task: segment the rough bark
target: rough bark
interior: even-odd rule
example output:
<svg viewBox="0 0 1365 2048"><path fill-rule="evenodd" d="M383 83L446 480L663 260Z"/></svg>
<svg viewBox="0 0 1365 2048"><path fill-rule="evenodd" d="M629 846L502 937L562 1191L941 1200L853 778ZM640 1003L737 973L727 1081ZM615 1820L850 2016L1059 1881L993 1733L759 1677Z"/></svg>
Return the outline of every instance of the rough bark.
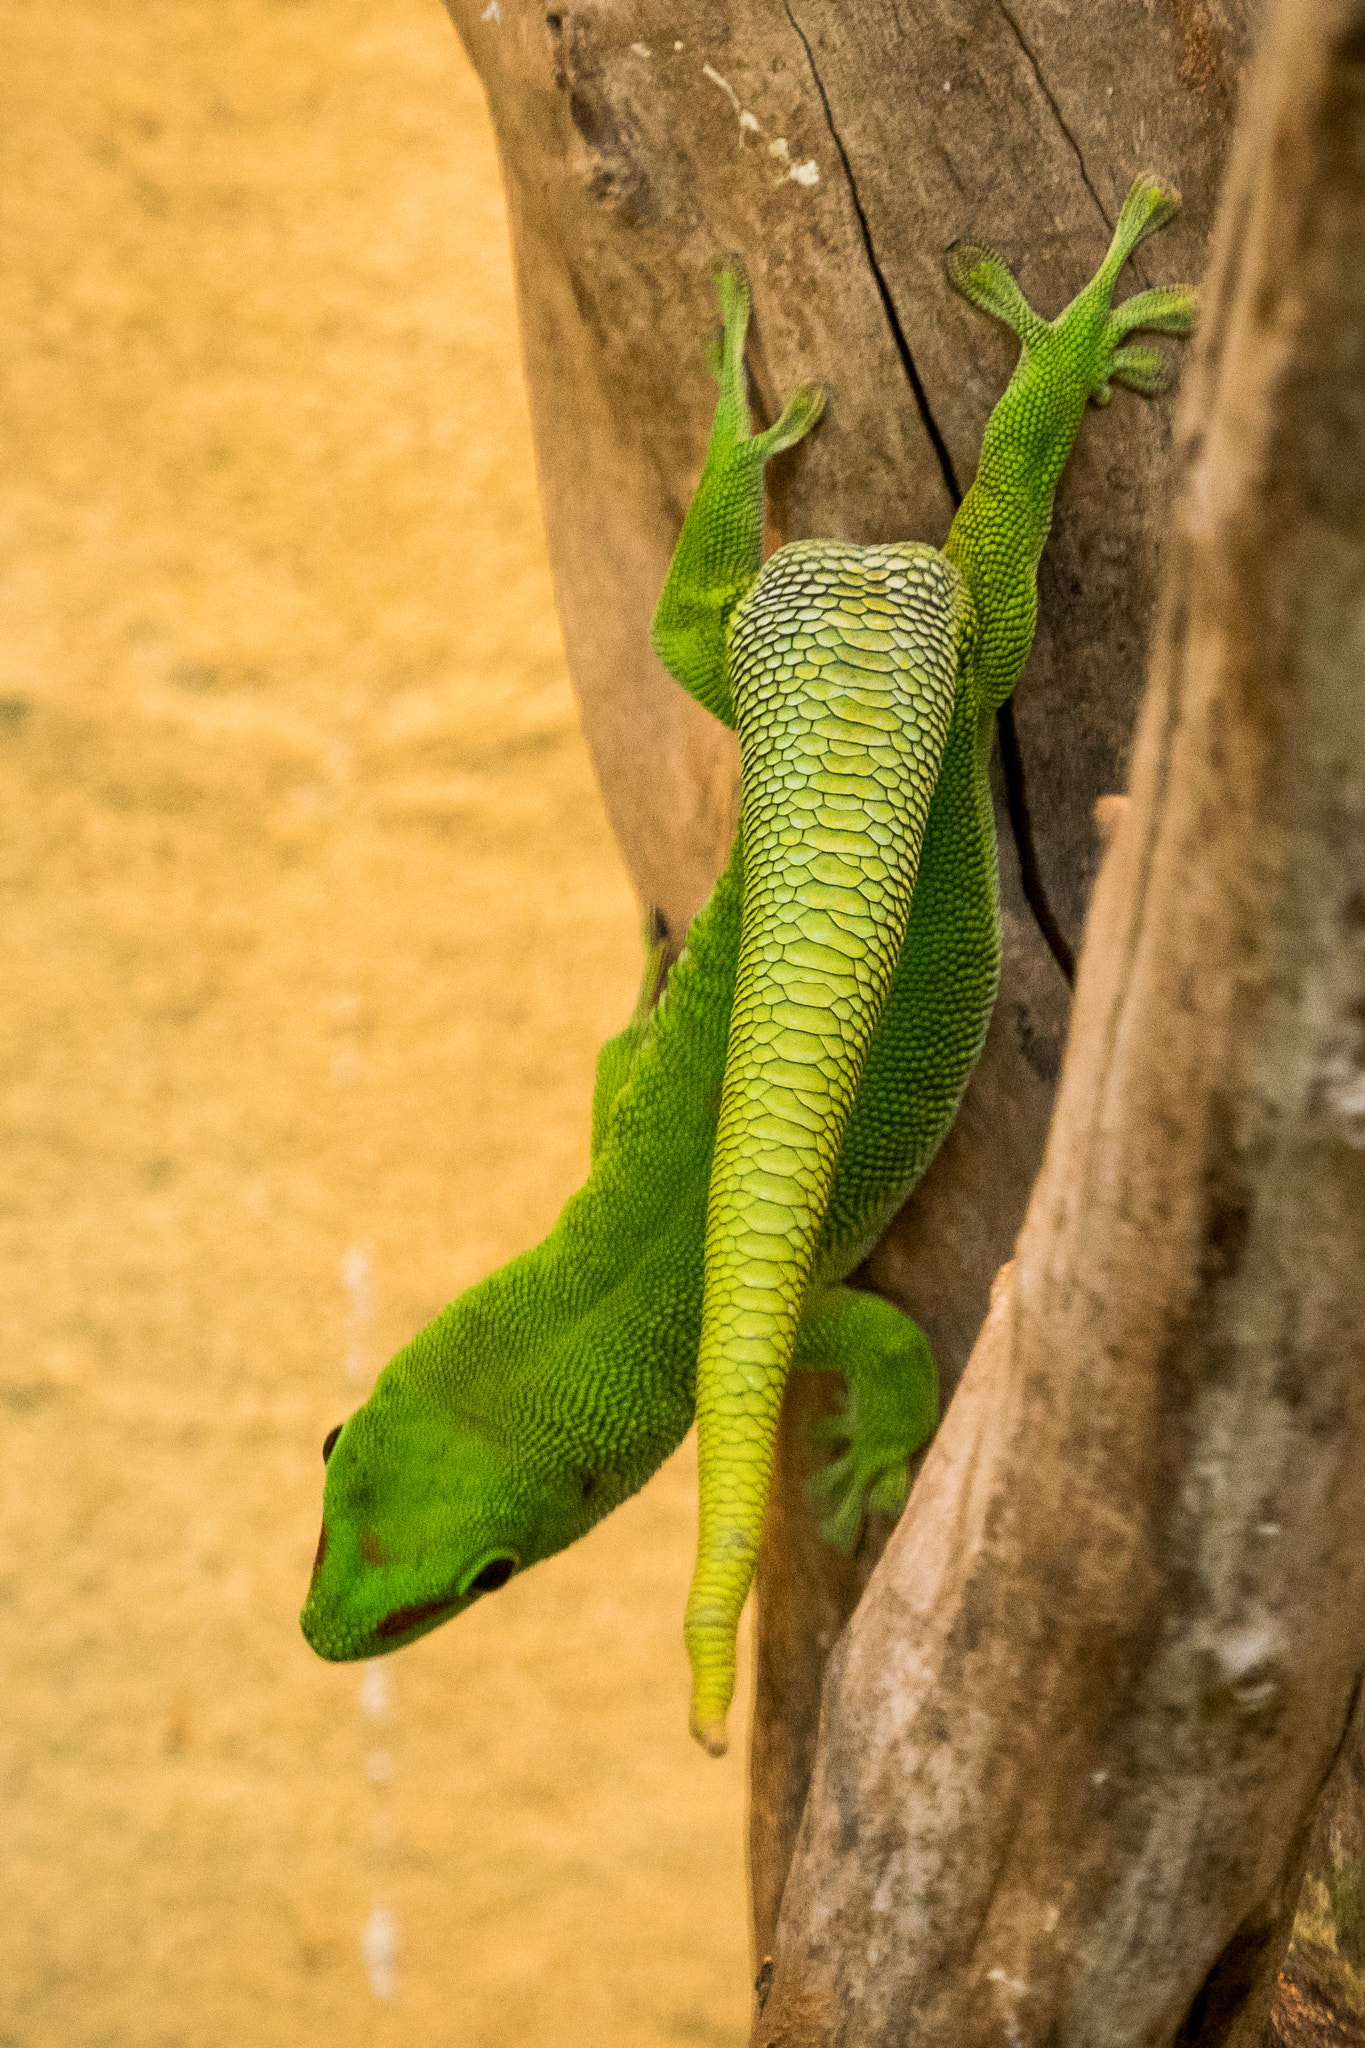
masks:
<svg viewBox="0 0 1365 2048"><path fill-rule="evenodd" d="M754 2029L759 2048L835 2042L1248 2042L1258 2038L1291 1919L1318 1793L1347 1745L1365 1668L1365 522L1365 3L1280 0L1225 198L1204 327L1181 418L1182 489L1165 548L1164 593L1127 814L1097 882L1055 1119L1016 1255L904 1516L828 1669L817 1767L782 1904L771 1987Z"/></svg>
<svg viewBox="0 0 1365 2048"><path fill-rule="evenodd" d="M1133 282L1200 275L1254 0L1089 0L1083 11L1040 0L744 0L726 9L606 0L570 8L448 0L487 91L504 165L547 531L567 651L607 805L642 899L676 946L726 853L736 810L736 758L729 737L671 682L649 653L646 626L701 462L713 399L700 345L716 322L708 267L724 250L744 251L757 288L751 371L756 411L769 418L795 382L818 374L831 392L821 432L770 470L771 538L941 539L1012 361L1012 343L947 291L941 253L959 235L990 236L1042 310L1056 311L1092 272L1132 174L1158 168L1185 190L1181 219L1141 255ZM1168 408L1123 397L1084 430L1060 495L1042 578L1040 639L1017 696L1035 905L1073 947L1098 858L1092 803L1123 784L1145 655L1169 451ZM991 1036L954 1134L864 1276L918 1316L934 1343L946 1398L961 1372L1041 1159L1067 1021L1068 989L1024 891L1003 784L998 797L1006 942L1002 991ZM763 1557L751 1844L758 1956L765 1954L811 1766L824 1652L876 1554L878 1529L854 1572L814 1540L799 1486L810 1457L795 1409L786 1416L773 1516L792 1539ZM1024 823L1024 791L1013 777L1014 821Z"/></svg>

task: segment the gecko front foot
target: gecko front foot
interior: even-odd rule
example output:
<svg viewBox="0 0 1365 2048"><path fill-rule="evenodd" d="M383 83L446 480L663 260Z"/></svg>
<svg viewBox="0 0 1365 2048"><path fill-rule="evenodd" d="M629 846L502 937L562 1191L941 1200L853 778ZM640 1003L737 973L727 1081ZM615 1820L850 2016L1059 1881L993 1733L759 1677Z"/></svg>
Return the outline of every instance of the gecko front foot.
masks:
<svg viewBox="0 0 1365 2048"><path fill-rule="evenodd" d="M807 1493L813 1504L826 1509L820 1533L831 1546L847 1553L856 1546L867 1512L899 1514L908 1493L908 1460L930 1434L937 1419L937 1378L927 1338L910 1317L881 1298L838 1285L828 1290L808 1311L799 1332L795 1363L806 1369L833 1368L843 1373L849 1390L844 1410L816 1425L817 1438L847 1445L842 1455L810 1482Z"/></svg>
<svg viewBox="0 0 1365 2048"><path fill-rule="evenodd" d="M846 1444L849 1448L809 1482L807 1492L811 1504L826 1510L820 1525L822 1538L834 1548L848 1554L856 1547L866 1514L874 1512L899 1515L908 1493L908 1458L920 1439L908 1445L904 1438L915 1433L913 1428L890 1429L860 1415L857 1392L850 1391L843 1410L816 1423L814 1433L818 1440Z"/></svg>

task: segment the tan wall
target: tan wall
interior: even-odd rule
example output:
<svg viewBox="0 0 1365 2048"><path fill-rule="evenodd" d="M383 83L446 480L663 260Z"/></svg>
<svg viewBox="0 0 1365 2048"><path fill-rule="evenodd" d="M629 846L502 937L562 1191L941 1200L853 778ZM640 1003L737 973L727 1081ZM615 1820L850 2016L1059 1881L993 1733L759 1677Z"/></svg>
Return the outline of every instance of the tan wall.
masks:
<svg viewBox="0 0 1365 2048"><path fill-rule="evenodd" d="M746 2013L741 1744L718 1766L687 1742L680 1624L694 1520L690 1452L588 1542L384 1666L389 1690L313 1659L295 1623L320 1516L320 1443L386 1354L463 1284L541 1235L584 1170L593 1052L629 1009L640 959L634 912L577 733L542 558L496 169L481 102L437 0L11 0L0 26L0 1299L0 1858L0 2044L616 2045L740 2042ZM361 1951L377 1903L397 1930L396 1994L373 1996Z"/></svg>

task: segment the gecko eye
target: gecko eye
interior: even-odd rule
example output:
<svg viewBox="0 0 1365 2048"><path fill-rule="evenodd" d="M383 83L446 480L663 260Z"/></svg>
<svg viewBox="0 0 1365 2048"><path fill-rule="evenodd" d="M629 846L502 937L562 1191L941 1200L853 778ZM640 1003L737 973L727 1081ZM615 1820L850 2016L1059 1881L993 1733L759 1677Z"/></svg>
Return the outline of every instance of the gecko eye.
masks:
<svg viewBox="0 0 1365 2048"><path fill-rule="evenodd" d="M328 1432L323 1442L322 1453L324 1464L327 1463L341 1433L342 1425L336 1425Z"/></svg>
<svg viewBox="0 0 1365 2048"><path fill-rule="evenodd" d="M503 1586L514 1572L516 1560L506 1555L495 1558L485 1565L464 1589L465 1594L491 1592Z"/></svg>

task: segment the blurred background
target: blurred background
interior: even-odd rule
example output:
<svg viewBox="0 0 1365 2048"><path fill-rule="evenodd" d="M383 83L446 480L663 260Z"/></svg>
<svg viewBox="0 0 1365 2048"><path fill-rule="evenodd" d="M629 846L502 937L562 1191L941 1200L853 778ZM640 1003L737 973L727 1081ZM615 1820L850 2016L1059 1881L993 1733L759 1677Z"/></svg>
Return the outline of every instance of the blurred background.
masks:
<svg viewBox="0 0 1365 2048"><path fill-rule="evenodd" d="M741 2044L750 2003L743 1862L743 1738L718 1765L688 1741L681 1621L694 1533L691 1447L590 1539L398 1657L361 1668L322 1665L296 1627L320 1518L323 1433L361 1400L383 1359L463 1286L541 1236L585 1171L594 1052L632 1006L641 961L636 912L579 739L543 555L496 158L479 90L436 0L9 0L0 34L0 1427L0 2045L135 2044Z"/></svg>

